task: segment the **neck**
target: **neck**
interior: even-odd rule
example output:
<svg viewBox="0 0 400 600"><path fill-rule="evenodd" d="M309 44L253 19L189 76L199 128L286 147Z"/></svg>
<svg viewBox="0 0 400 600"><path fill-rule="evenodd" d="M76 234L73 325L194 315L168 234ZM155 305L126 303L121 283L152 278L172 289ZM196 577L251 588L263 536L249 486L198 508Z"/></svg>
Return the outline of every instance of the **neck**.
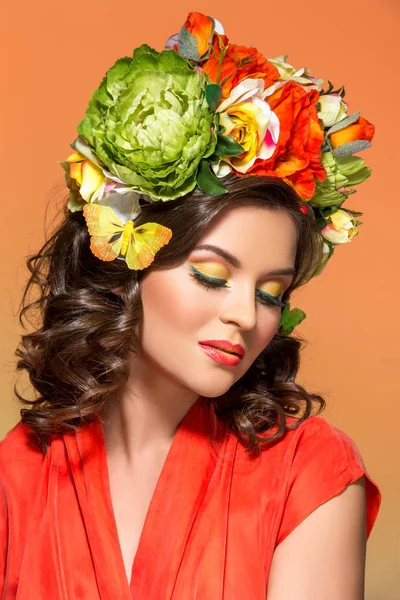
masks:
<svg viewBox="0 0 400 600"><path fill-rule="evenodd" d="M109 396L102 412L103 427L107 449L110 456L123 458L129 463L133 462L134 458L150 449L162 448L171 443L179 424L199 397L195 392L184 387L169 375L158 370L152 365L136 356L129 360L129 377L123 388Z"/></svg>

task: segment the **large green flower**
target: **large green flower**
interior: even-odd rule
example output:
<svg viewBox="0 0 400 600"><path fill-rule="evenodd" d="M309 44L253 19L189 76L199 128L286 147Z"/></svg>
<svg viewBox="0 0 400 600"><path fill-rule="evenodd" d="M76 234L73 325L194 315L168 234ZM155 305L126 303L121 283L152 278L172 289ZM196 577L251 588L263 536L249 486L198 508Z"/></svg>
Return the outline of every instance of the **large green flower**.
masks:
<svg viewBox="0 0 400 600"><path fill-rule="evenodd" d="M134 50L133 58L127 57L118 60L108 71L99 87L92 95L85 117L78 126L78 132L89 144L105 168L125 183L148 194L154 198L166 201L175 199L193 190L196 185L197 173L200 161L212 154L216 146L218 125L216 114L211 110L206 98L205 89L209 82L209 78L173 50L165 50L159 53L146 44Z"/></svg>

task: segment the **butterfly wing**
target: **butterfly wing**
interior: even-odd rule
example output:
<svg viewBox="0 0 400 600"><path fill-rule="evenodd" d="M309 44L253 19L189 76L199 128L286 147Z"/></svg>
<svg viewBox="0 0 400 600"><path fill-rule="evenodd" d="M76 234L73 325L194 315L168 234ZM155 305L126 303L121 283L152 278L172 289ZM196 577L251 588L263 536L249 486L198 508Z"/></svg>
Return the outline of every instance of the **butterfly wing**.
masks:
<svg viewBox="0 0 400 600"><path fill-rule="evenodd" d="M121 248L124 226L118 217L110 207L96 204L84 204L83 212L91 239L90 248L93 254L101 260L106 261L112 261L119 255ZM117 234L117 238L111 241Z"/></svg>
<svg viewBox="0 0 400 600"><path fill-rule="evenodd" d="M144 269L152 263L155 255L159 249L168 243L172 236L172 230L157 223L146 223L133 229L126 255L126 261L130 269Z"/></svg>

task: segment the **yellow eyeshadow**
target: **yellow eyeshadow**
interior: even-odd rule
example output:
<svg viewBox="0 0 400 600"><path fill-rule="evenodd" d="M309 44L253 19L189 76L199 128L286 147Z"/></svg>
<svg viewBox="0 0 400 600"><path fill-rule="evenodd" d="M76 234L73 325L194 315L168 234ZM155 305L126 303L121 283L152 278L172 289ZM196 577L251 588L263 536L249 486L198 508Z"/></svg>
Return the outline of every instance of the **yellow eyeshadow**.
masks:
<svg viewBox="0 0 400 600"><path fill-rule="evenodd" d="M218 263L198 262L191 261L191 264L203 274L212 277L219 279L223 279L229 281L230 277L228 272L222 265ZM257 288L263 291L270 295L278 297L283 291L283 284L278 281L270 281L265 283L262 287Z"/></svg>
<svg viewBox="0 0 400 600"><path fill-rule="evenodd" d="M204 274L213 277L221 279L228 279L229 275L225 268L221 265L216 263L192 262L193 266Z"/></svg>
<svg viewBox="0 0 400 600"><path fill-rule="evenodd" d="M270 281L265 284L260 288L259 289L273 296L279 296L283 291L283 284L277 281Z"/></svg>

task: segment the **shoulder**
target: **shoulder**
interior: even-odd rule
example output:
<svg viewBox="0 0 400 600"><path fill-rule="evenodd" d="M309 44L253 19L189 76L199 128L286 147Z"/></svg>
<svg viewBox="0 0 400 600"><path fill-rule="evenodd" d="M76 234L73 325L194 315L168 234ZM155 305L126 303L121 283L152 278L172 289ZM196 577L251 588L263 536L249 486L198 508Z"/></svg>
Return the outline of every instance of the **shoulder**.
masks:
<svg viewBox="0 0 400 600"><path fill-rule="evenodd" d="M310 485L314 485L320 488L324 485L328 486L335 482L339 481L347 485L355 481L365 474L369 477L361 452L354 440L351 436L340 428L332 424L325 418L318 415L310 417L303 422L297 427L287 433L286 461L290 464L291 478L302 477L307 477ZM291 428L297 419L290 417L287 422Z"/></svg>
<svg viewBox="0 0 400 600"><path fill-rule="evenodd" d="M281 443L276 443L282 472L282 484L284 488L284 501L283 518L278 539L278 544L297 525L308 515L319 506L343 492L349 486L365 476L365 488L367 507L367 538L370 533L376 519L381 502L381 494L379 488L368 472L359 448L351 436L322 417L318 415L310 417L295 428L287 431ZM297 419L288 416L287 425L292 428ZM268 451L264 459L267 460Z"/></svg>
<svg viewBox="0 0 400 600"><path fill-rule="evenodd" d="M20 420L5 436L0 442L0 480L3 491L12 488L17 494L19 489L26 488L29 486L29 482L35 482L41 470L45 457L38 443L34 432L25 424Z"/></svg>
<svg viewBox="0 0 400 600"><path fill-rule="evenodd" d="M322 462L332 460L327 466L336 473L343 470L356 468L366 469L360 452L355 442L346 432L332 424L322 416L317 415L309 417L299 424L299 419L291 416L286 416L286 429L282 437L265 445L260 455L260 461L270 465L272 461L279 462L284 470L289 471L300 468L305 463L316 462L320 468ZM274 426L263 433L269 436L277 431L278 427Z"/></svg>
<svg viewBox="0 0 400 600"><path fill-rule="evenodd" d="M295 455L307 453L313 453L317 451L321 456L336 458L331 466L341 469L353 468L357 466L360 468L365 468L361 454L356 444L350 435L321 416L317 415L308 418L293 429L289 429L287 433L287 444L292 450ZM287 425L291 428L295 425L298 420L292 417L288 417Z"/></svg>
<svg viewBox="0 0 400 600"><path fill-rule="evenodd" d="M299 420L298 418L288 416L287 419L288 433L293 432L297 432L297 435L303 436L318 432L322 435L329 438L332 437L338 439L351 440L350 436L342 430L328 421L326 418L319 415L314 416L310 416L297 426L296 425Z"/></svg>

